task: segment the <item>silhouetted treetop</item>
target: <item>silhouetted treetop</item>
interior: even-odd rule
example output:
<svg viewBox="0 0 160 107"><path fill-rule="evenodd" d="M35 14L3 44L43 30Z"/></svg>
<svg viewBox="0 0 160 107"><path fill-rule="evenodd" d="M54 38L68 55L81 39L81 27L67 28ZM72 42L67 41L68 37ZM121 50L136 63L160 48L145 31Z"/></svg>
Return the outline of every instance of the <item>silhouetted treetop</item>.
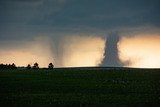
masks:
<svg viewBox="0 0 160 107"><path fill-rule="evenodd" d="M53 69L54 67L53 63L49 63L48 67L49 69Z"/></svg>
<svg viewBox="0 0 160 107"><path fill-rule="evenodd" d="M33 68L34 69L38 69L39 67L38 63L36 63L38 62L34 63Z"/></svg>
<svg viewBox="0 0 160 107"><path fill-rule="evenodd" d="M29 63L26 68L29 69L31 69L31 65Z"/></svg>
<svg viewBox="0 0 160 107"><path fill-rule="evenodd" d="M17 68L15 64L14 63L12 64L0 64L0 69L16 69Z"/></svg>

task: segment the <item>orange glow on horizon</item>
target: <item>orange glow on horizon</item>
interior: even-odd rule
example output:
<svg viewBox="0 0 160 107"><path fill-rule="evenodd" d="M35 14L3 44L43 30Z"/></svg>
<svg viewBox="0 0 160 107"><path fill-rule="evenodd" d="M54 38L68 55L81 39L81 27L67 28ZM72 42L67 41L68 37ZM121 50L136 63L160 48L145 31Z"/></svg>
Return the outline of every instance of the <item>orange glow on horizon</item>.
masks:
<svg viewBox="0 0 160 107"><path fill-rule="evenodd" d="M36 61L38 63L40 67L47 67L50 62L53 62L53 58L52 53L50 50L50 41L47 39L49 38L39 37L32 41L28 41L18 42L17 41L12 43L12 41L8 47L0 47L4 49L2 50L1 48L0 53L0 63L9 64L14 63L18 66L27 66L29 64L33 65ZM7 43L6 43L7 45L9 44Z"/></svg>
<svg viewBox="0 0 160 107"><path fill-rule="evenodd" d="M6 47L0 47L0 63L8 64L10 63L14 63L18 66L27 66L27 64L31 64L32 65L36 62L38 63L40 67L47 67L50 62L52 62L55 66L56 67L73 67L92 66L98 66L102 61L104 57L105 40L99 37L85 36L78 36L74 35L76 36L68 36L62 39L60 43L60 47L58 44L58 52L53 48L55 44L54 45L52 39L51 39L44 37L39 37L32 41L25 41L21 42L17 41L12 43L5 43L7 44ZM8 47L7 46L9 44L10 44Z"/></svg>
<svg viewBox="0 0 160 107"><path fill-rule="evenodd" d="M137 35L130 37L123 37L118 44L119 53L119 57L122 62L126 63L125 67L126 66L130 67L147 68L160 68L160 35L156 34L148 35L150 34L139 34L141 35Z"/></svg>
<svg viewBox="0 0 160 107"><path fill-rule="evenodd" d="M105 40L99 37L83 36L72 36L68 38L67 38L63 41L64 45L63 46L64 51L63 52L62 63L63 61L63 66L68 67L77 67L94 66L98 66L102 61L104 57L105 45Z"/></svg>

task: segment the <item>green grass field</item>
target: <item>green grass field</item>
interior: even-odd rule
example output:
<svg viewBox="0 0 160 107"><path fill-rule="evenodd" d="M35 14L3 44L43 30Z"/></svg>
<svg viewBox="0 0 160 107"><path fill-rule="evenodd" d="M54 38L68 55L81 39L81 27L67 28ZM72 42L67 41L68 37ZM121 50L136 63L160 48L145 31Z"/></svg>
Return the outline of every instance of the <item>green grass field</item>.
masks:
<svg viewBox="0 0 160 107"><path fill-rule="evenodd" d="M128 70L120 69L115 69L110 70L104 69L80 69L72 68L64 69L57 69L49 70L45 69L35 70L0 70L0 107L106 107L111 106L115 107L120 106L147 106L151 107L160 106L160 70L135 69L126 69Z"/></svg>

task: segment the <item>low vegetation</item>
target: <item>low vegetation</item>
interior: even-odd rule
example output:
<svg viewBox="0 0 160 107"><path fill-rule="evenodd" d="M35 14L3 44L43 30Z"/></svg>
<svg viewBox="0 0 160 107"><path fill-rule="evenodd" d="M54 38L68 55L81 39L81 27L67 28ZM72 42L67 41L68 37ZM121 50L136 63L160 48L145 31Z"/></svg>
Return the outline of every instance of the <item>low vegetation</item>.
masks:
<svg viewBox="0 0 160 107"><path fill-rule="evenodd" d="M10 107L8 106L15 107L105 107L111 106L115 107L120 106L148 106L152 107L160 105L160 70L140 69L125 69L117 68L119 69L109 68L58 68L52 69L23 69L25 70L15 69L10 70L8 69L4 70L0 69L0 106L3 107Z"/></svg>

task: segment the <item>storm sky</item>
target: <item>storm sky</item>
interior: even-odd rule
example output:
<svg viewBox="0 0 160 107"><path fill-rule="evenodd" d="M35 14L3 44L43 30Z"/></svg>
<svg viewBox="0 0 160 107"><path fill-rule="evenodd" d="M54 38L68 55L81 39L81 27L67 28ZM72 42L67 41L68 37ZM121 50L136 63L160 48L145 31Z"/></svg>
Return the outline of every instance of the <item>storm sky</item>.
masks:
<svg viewBox="0 0 160 107"><path fill-rule="evenodd" d="M14 63L20 66L26 66L28 63L33 65L34 62L38 62L42 67L46 67L48 63L53 62L56 67L83 66L118 66L141 67L160 67L160 0L0 0L0 63Z"/></svg>

